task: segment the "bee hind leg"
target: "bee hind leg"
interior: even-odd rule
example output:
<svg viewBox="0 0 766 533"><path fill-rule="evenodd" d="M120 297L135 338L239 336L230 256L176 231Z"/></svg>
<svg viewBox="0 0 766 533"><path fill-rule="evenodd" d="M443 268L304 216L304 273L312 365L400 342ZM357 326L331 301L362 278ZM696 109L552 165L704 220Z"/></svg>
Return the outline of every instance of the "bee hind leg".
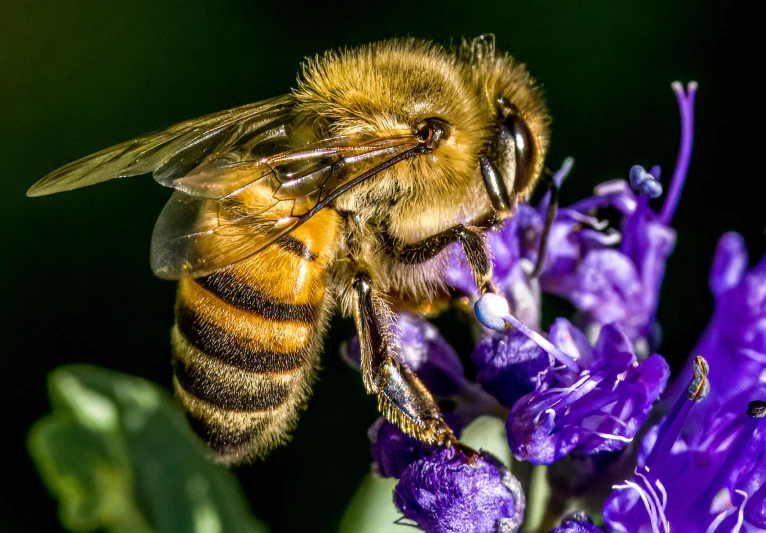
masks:
<svg viewBox="0 0 766 533"><path fill-rule="evenodd" d="M355 276L353 284L355 297L354 308L354 316L360 340L361 356L361 367L365 386L368 392L377 394L379 410L383 416L408 435L429 444L453 445L457 443L457 439L443 419L436 402L428 390L413 371L396 359L391 352L381 324L381 316L385 316L385 307L381 302L377 302L373 290L371 277L364 272L360 272Z"/></svg>

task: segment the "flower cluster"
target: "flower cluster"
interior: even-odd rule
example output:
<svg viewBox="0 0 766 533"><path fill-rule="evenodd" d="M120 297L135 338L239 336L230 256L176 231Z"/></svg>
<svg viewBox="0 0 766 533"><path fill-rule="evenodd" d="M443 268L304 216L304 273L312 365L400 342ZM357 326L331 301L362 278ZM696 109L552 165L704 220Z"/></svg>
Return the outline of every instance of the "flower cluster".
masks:
<svg viewBox="0 0 766 533"><path fill-rule="evenodd" d="M766 530L766 415L766 257L749 272L747 253L741 236L729 232L719 240L710 277L710 285L716 304L711 322L695 348L695 353L704 354L707 360L703 365L697 357L670 391L677 400L662 424L650 430L643 442L634 477L616 486L604 507L605 519L614 532L651 531L668 532L671 528L691 533L757 531ZM701 387L708 365L713 371L710 388Z"/></svg>
<svg viewBox="0 0 766 533"><path fill-rule="evenodd" d="M616 482L602 509L606 531L635 533L698 532L759 531L766 528L766 397L766 259L749 271L743 238L733 233L722 236L713 263L710 286L717 302L714 317L695 349L697 356L666 391L670 370L664 358L654 353L660 342L656 313L666 263L677 237L670 225L683 188L691 156L695 84L675 84L682 124L681 146L675 169L658 210L649 201L663 195L659 167L632 166L626 178L599 184L593 196L558 209L556 193L573 166L570 159L551 177L552 186L537 205L521 204L504 226L486 237L493 259L493 278L497 292L480 295L460 247L451 248L445 278L458 294L474 302L476 319L485 328L470 357L476 380L466 378L460 356L425 318L404 312L396 315L393 352L416 373L444 408L443 416L457 434L479 414L505 417L508 446L517 460L556 466L559 477L577 462L590 461L587 475L564 485L587 490L588 483L603 482L610 464L635 468L633 478ZM525 495L509 470L489 454L456 447L428 446L401 433L395 426L381 418L369 429L375 471L382 476L400 478L393 497L401 513L427 532L517 532L523 522ZM542 292L567 298L577 310L572 322L560 317L544 331L541 321ZM551 533L591 533L604 531L581 511L561 519ZM345 354L350 363L359 366L358 340L352 339ZM669 413L655 427L644 427L652 409ZM620 223L607 222L615 212Z"/></svg>
<svg viewBox="0 0 766 533"><path fill-rule="evenodd" d="M670 226L684 185L691 155L693 122L693 105L697 84L691 83L687 94L677 82L673 87L679 99L682 122L681 150L667 195L659 210L655 211L648 201L661 195L660 169L657 165L648 171L637 165L629 169L629 180L617 179L602 183L595 188L594 195L563 208L553 209L555 193L572 169L573 161L568 159L552 179L552 188L536 206L522 204L500 231L489 235L487 240L494 257L494 281L519 320L534 329L539 329L540 291L567 298L578 311L575 321L594 342L602 325L615 324L634 344L641 358L651 353L659 343L656 321L656 310L667 259L675 247L676 233ZM467 264L456 246L452 251L451 268L447 276L451 285L469 295L478 296ZM619 228L612 228L601 213L614 210L621 215ZM546 219L552 211L556 213L550 227L546 229Z"/></svg>

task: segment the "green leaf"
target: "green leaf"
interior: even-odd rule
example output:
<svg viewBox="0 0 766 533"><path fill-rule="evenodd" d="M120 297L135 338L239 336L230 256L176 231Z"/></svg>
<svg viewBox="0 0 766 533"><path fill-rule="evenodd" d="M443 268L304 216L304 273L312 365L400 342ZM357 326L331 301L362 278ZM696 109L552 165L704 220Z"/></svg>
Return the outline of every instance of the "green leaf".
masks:
<svg viewBox="0 0 766 533"><path fill-rule="evenodd" d="M400 524L394 523L402 516L393 503L393 492L398 480L391 478L383 478L370 472L363 480L349 504L339 527L339 533L401 533L409 528L405 528Z"/></svg>
<svg viewBox="0 0 766 533"><path fill-rule="evenodd" d="M249 507L235 478L228 470L210 461L207 450L190 430L171 395L148 381L92 366L68 366L56 369L49 377L49 392L54 411L36 423L30 431L28 442L30 453L48 490L59 500L61 522L69 531L86 532L98 529L114 533L264 533L268 529L250 513Z"/></svg>

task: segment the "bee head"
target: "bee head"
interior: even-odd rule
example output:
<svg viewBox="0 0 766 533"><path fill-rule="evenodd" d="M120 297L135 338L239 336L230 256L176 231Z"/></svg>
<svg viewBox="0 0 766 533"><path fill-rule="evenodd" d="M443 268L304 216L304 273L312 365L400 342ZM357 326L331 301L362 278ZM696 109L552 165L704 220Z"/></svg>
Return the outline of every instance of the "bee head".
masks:
<svg viewBox="0 0 766 533"><path fill-rule="evenodd" d="M306 62L293 95L300 110L323 120L325 135L330 137L369 133L373 135L413 135L429 149L420 155L384 170L335 202L338 207L349 210L358 209L360 204L385 203L406 210L412 201L433 212L443 213L438 219L453 220L457 213L486 213L492 209L500 215L511 212L517 200L526 196L539 175L547 142L547 116L539 91L523 67L508 56L495 57L493 40L482 38L480 45L466 44L456 50L449 50L429 42L413 39L395 39L337 52L329 52Z"/></svg>
<svg viewBox="0 0 766 533"><path fill-rule="evenodd" d="M489 140L491 133L486 126L491 119L480 94L465 75L464 64L455 53L429 42L415 39L394 39L336 52L330 52L306 62L294 93L299 108L312 116L323 117L329 137L369 133L373 135L413 135L428 148L422 154L397 164L361 184L335 202L338 208L352 210L360 208L360 204L397 205L397 209L410 209L413 202L421 208L445 213L444 217L453 216L468 196L474 204L484 203L489 208L485 192L475 189L478 155Z"/></svg>

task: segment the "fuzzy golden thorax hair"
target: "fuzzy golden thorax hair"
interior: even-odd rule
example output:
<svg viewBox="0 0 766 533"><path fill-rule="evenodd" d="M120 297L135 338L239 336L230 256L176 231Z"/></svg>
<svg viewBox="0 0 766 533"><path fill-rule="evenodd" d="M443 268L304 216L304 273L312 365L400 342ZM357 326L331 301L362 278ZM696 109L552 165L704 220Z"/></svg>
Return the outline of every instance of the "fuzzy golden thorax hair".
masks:
<svg viewBox="0 0 766 533"><path fill-rule="evenodd" d="M503 96L511 100L529 123L540 152L537 175L542 165L542 158L548 143L547 114L539 92L523 65L506 55L495 57L494 42L477 52L468 43L451 51L429 42L414 39L393 39L315 57L304 64L294 95L299 109L309 115L321 117L330 135L410 133L414 125L427 118L437 117L450 123L450 135L433 153L398 164L339 198L335 206L340 210L354 211L367 220L383 219L394 234L407 241L426 237L458 222L469 224L492 210L482 182L478 161L480 156L490 153L497 130L497 98ZM533 179L518 191L520 196L526 196L534 183Z"/></svg>
<svg viewBox="0 0 766 533"><path fill-rule="evenodd" d="M430 204L438 206L446 203L439 198L470 189L476 167L476 156L488 140L490 116L464 73L464 67L455 55L433 44L412 39L386 41L339 52L331 52L307 62L294 95L300 108L325 118L333 135L344 135L366 132L382 134L411 134L413 126L426 118L439 117L451 125L450 137L433 153L399 164L359 187L337 202L338 208L364 212L415 201L422 209Z"/></svg>

